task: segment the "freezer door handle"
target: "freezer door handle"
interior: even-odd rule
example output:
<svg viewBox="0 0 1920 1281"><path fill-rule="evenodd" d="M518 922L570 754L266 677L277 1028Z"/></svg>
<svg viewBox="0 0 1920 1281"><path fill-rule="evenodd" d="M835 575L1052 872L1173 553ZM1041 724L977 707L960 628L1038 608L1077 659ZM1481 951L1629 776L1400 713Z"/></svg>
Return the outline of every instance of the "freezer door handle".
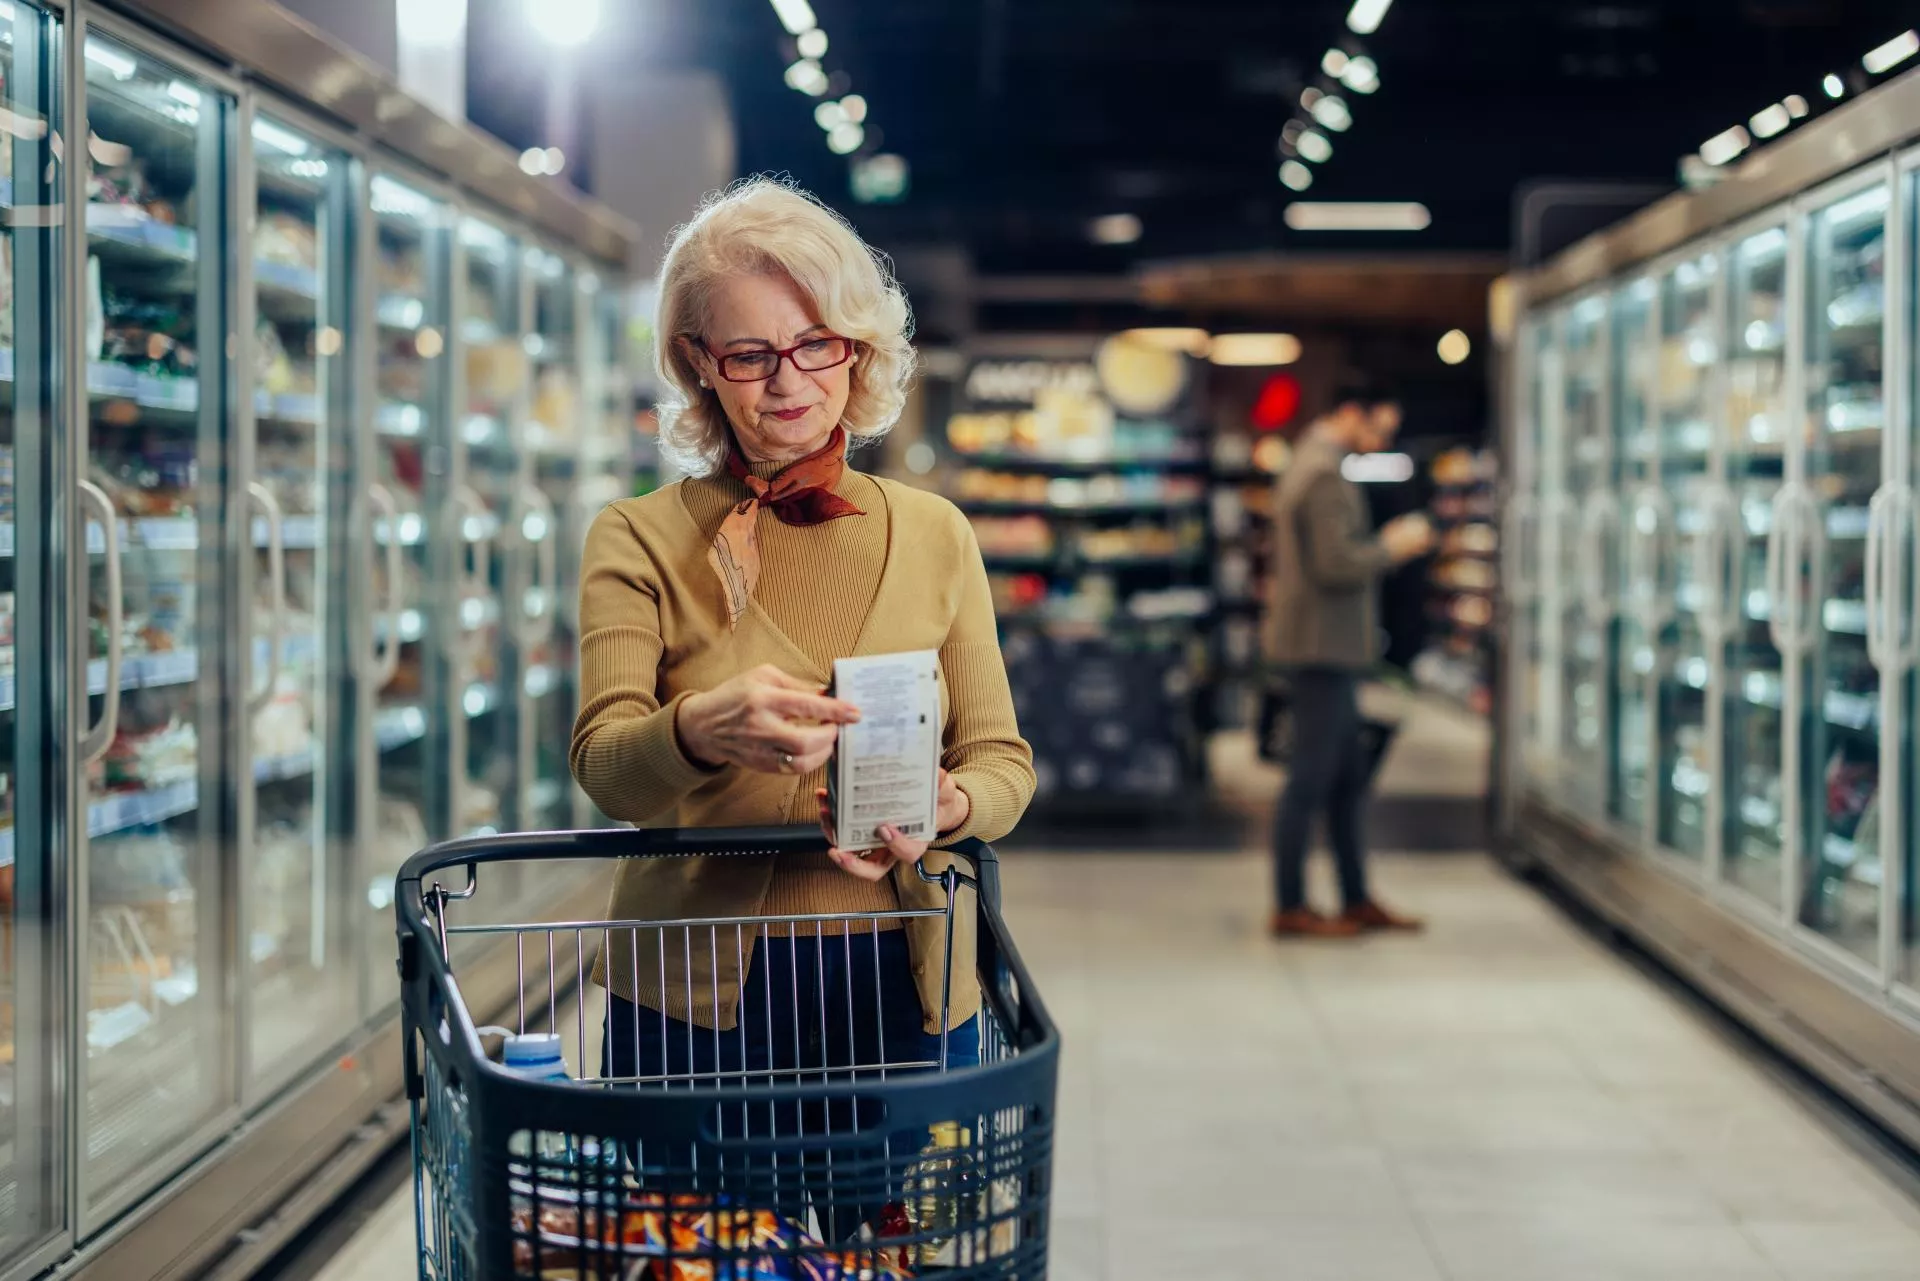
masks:
<svg viewBox="0 0 1920 1281"><path fill-rule="evenodd" d="M525 500L529 512L538 516L543 524L542 536L533 542L537 580L533 585L538 589L539 613L527 615L528 631L524 642L529 645L543 644L555 635L558 588L558 524L556 510L549 496L536 485L529 485Z"/></svg>
<svg viewBox="0 0 1920 1281"><path fill-rule="evenodd" d="M1737 539L1736 526L1740 519L1738 508L1731 491L1721 484L1706 489L1701 498L1701 526L1694 538L1694 575L1703 596L1697 614L1703 636L1711 644L1718 644L1735 631L1737 619L1733 604L1733 577L1731 555Z"/></svg>
<svg viewBox="0 0 1920 1281"><path fill-rule="evenodd" d="M1883 535L1883 574L1880 587L1883 642L1892 672L1909 671L1920 659L1920 620L1915 619L1915 558L1920 555L1920 545L1916 545L1916 498L1913 488L1905 482L1887 486Z"/></svg>
<svg viewBox="0 0 1920 1281"><path fill-rule="evenodd" d="M1579 586L1583 612L1590 622L1601 625L1611 620L1614 607L1611 595L1607 590L1607 571L1617 523L1616 500L1611 491L1599 490L1589 495L1580 513L1579 522L1578 565L1580 572Z"/></svg>
<svg viewBox="0 0 1920 1281"><path fill-rule="evenodd" d="M101 759L117 736L122 678L124 613L120 534L112 501L100 487L90 481L82 480L75 485L83 508L90 508L102 531L108 605L103 708L100 719L80 736L79 749L82 765L90 765ZM92 667L89 661L83 664L83 671ZM81 543L85 546L83 518Z"/></svg>
<svg viewBox="0 0 1920 1281"><path fill-rule="evenodd" d="M1509 600L1516 604L1531 603L1536 593L1536 583L1527 563L1528 549L1537 548L1538 543L1530 534L1538 518L1537 502L1531 493L1522 492L1513 496L1508 505L1508 517L1503 559L1505 564Z"/></svg>
<svg viewBox="0 0 1920 1281"><path fill-rule="evenodd" d="M1821 598L1819 567L1823 555L1824 523L1811 492L1797 481L1781 490L1784 559L1779 584L1782 595L1773 609L1783 617L1784 652L1803 657L1815 643L1817 622L1809 626L1808 606Z"/></svg>
<svg viewBox="0 0 1920 1281"><path fill-rule="evenodd" d="M1888 491L1883 487L1875 491L1869 501L1863 567L1863 587L1867 654L1869 662L1875 669L1884 673L1888 668L1887 642L1883 607L1885 602L1885 529L1888 512Z"/></svg>
<svg viewBox="0 0 1920 1281"><path fill-rule="evenodd" d="M376 538L383 522L386 530L384 553L386 576L386 596L383 613L386 621L386 638L384 646L375 636L371 652L373 663L370 675L375 688L383 688L393 680L398 671L401 649L401 616L404 610L404 592L402 578L404 564L398 507L391 490L378 482L367 485L368 506L375 514L372 532ZM373 547L369 545L368 583L372 582L372 565Z"/></svg>
<svg viewBox="0 0 1920 1281"><path fill-rule="evenodd" d="M457 661L471 661L479 656L485 644L484 626L467 627L463 616L467 600L484 600L490 593L494 534L487 527L489 512L483 499L471 486L460 485L452 493L456 546L463 549L459 554L462 560L471 556L472 569L456 573L454 616L446 630L447 655ZM468 537L468 521L478 522L478 536Z"/></svg>
<svg viewBox="0 0 1920 1281"><path fill-rule="evenodd" d="M248 696L247 707L250 714L257 714L271 702L283 668L287 628L286 583L283 510L275 497L264 485L256 481L248 484L248 495L251 503L260 509L264 520L268 551L271 616L266 677L261 688ZM252 648L250 644L247 653L251 656Z"/></svg>

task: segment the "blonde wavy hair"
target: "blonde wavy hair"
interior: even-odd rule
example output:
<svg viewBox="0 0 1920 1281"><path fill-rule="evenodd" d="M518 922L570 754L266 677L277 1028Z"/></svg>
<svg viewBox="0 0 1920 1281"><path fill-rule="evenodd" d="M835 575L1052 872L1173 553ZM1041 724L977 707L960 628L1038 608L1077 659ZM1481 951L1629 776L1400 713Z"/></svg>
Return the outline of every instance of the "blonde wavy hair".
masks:
<svg viewBox="0 0 1920 1281"><path fill-rule="evenodd" d="M879 441L900 417L915 364L911 310L886 257L866 244L843 218L787 180L757 175L708 196L691 220L674 230L662 267L656 319L656 361L663 392L658 405L661 451L687 474L704 477L722 467L729 446L729 422L715 390L700 387L700 373L678 339L703 335L714 290L726 279L755 274L785 274L809 297L828 328L859 343L860 358L851 367L851 389L841 423L854 447Z"/></svg>

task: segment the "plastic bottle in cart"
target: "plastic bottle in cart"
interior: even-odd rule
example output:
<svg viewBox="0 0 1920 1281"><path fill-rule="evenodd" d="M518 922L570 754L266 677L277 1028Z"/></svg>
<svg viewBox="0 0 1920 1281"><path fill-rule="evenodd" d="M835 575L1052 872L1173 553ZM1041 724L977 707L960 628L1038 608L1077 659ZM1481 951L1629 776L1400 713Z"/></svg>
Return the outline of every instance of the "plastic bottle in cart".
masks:
<svg viewBox="0 0 1920 1281"><path fill-rule="evenodd" d="M507 1070L525 1079L544 1082L569 1082L573 1079L565 1063L562 1051L562 1038L557 1033L506 1035L503 1047L502 1063ZM510 1155L524 1159L534 1155L536 1138L538 1159L543 1162L562 1162L572 1159L572 1142L568 1134L549 1131L516 1132L509 1145Z"/></svg>

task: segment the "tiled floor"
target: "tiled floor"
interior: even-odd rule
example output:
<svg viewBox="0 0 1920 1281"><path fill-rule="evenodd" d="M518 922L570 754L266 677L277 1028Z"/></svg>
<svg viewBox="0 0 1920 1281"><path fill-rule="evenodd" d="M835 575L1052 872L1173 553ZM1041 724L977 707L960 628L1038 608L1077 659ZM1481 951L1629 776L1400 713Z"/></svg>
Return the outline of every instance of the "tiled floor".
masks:
<svg viewBox="0 0 1920 1281"><path fill-rule="evenodd" d="M1920 1208L1692 1013L1479 856L1380 858L1381 895L1432 918L1427 935L1346 943L1273 943L1260 930L1268 889L1264 857L1236 855L1024 855L1005 869L1011 924L1065 1037L1050 1274L1060 1281L1264 1277L1287 1281L1920 1281ZM328 1281L386 1281L413 1267L412 1212L403 1194L320 1274ZM1257 793L1262 780L1241 769L1230 784Z"/></svg>

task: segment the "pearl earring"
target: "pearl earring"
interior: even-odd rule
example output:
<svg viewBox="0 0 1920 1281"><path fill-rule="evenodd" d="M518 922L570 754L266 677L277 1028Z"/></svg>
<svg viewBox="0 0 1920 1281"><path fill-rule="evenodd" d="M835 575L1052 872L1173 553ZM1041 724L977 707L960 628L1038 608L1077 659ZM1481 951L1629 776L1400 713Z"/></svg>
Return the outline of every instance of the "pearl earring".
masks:
<svg viewBox="0 0 1920 1281"><path fill-rule="evenodd" d="M699 384L703 389L709 386L708 381L704 377L699 380Z"/></svg>

